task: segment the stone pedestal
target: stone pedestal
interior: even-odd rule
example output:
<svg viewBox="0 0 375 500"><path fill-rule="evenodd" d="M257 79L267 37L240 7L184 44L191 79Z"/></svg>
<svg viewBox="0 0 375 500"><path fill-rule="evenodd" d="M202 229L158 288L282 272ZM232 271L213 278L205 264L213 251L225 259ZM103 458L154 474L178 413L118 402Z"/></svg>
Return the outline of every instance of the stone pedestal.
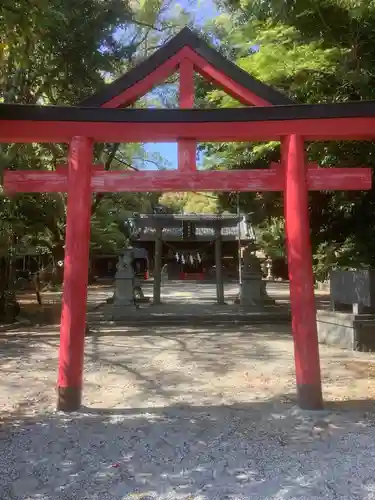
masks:
<svg viewBox="0 0 375 500"><path fill-rule="evenodd" d="M268 305L274 305L274 300L267 296L266 285L262 278L262 274L260 262L253 251L256 249L250 246L245 251L243 255L244 264L242 270L242 282L240 292L239 303L244 306L258 308L262 308Z"/></svg>
<svg viewBox="0 0 375 500"><path fill-rule="evenodd" d="M133 267L133 253L132 249L127 249L119 259L117 266L117 271L115 277L115 290L112 302L113 303L107 306L105 316L113 320L122 318L126 316L130 309L135 311L136 307L134 296L135 277Z"/></svg>
<svg viewBox="0 0 375 500"><path fill-rule="evenodd" d="M156 227L155 246L154 262L153 279L154 277L153 286L153 305L161 305L161 284L162 258L163 247L162 234L162 226L160 225Z"/></svg>
<svg viewBox="0 0 375 500"><path fill-rule="evenodd" d="M331 310L321 310L317 312L317 326L319 342L331 345L335 345L346 349L360 351L375 351L375 270L355 270L349 271L337 269L332 271L330 277L330 292Z"/></svg>
<svg viewBox="0 0 375 500"><path fill-rule="evenodd" d="M170 280L178 280L180 277L181 269L181 265L176 262L175 259L173 262L171 259L171 261L167 263L167 279Z"/></svg>
<svg viewBox="0 0 375 500"><path fill-rule="evenodd" d="M324 310L317 311L317 326L319 342L329 345L332 345L351 350L360 351L375 351L375 314L358 314Z"/></svg>
<svg viewBox="0 0 375 500"><path fill-rule="evenodd" d="M117 265L117 271L115 277L115 284L114 305L121 306L127 306L134 305L134 297L133 290L135 282L134 270L132 264L133 258L133 254L131 249L127 249L124 253L122 257L121 256Z"/></svg>
<svg viewBox="0 0 375 500"><path fill-rule="evenodd" d="M161 274L161 285L169 280L168 271L168 265L166 264L162 267Z"/></svg>
<svg viewBox="0 0 375 500"><path fill-rule="evenodd" d="M224 284L223 280L222 259L222 247L221 230L221 226L217 225L215 228L215 263L216 279L216 283L217 305L225 305Z"/></svg>

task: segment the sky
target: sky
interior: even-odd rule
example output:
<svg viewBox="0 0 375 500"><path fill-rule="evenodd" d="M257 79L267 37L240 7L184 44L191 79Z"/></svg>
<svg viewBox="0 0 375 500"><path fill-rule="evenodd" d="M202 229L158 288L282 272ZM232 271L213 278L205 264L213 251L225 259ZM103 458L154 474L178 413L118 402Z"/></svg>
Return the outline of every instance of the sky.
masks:
<svg viewBox="0 0 375 500"><path fill-rule="evenodd" d="M208 21L218 15L218 12L212 0L180 0L178 3L185 9L193 14L195 19L195 25L199 27L203 25ZM146 144L146 150L151 153L157 152L165 158L169 165L168 168L177 168L177 143L158 143L156 144ZM151 164L146 169L155 169L156 167Z"/></svg>
<svg viewBox="0 0 375 500"><path fill-rule="evenodd" d="M211 0L196 0L192 1L186 0L180 0L180 4L188 11L193 13L195 18L195 23L197 26L201 26L205 24L205 22L213 18L218 15L218 11L213 1Z"/></svg>

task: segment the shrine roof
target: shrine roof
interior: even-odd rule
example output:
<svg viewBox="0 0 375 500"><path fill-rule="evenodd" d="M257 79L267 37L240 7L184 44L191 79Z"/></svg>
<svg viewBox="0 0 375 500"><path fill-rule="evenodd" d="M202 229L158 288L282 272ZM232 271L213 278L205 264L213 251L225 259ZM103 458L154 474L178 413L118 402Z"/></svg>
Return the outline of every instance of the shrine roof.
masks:
<svg viewBox="0 0 375 500"><path fill-rule="evenodd" d="M286 135L299 134L306 140L372 140L375 133L375 101L364 101L312 104L297 104L283 94L255 79L226 59L218 52L186 28L148 59L76 107L64 106L49 106L0 103L0 142L6 143L19 142L69 142L73 136L89 136L94 142L175 142L182 138L202 142L261 141L278 140ZM148 91L144 84L148 74L156 70L164 62L170 71L180 64L182 56L191 57L191 62L198 58L199 70L203 75L207 67L213 68L216 75L210 77L219 85L226 77L229 94L241 94L240 88L258 99L258 103L269 103L230 109L147 109L136 108L114 109L118 106L127 105ZM125 98L123 94L130 88L132 92ZM165 66L160 75L165 78ZM232 123L240 124L244 125L232 127ZM252 102L248 94L245 100ZM123 124L131 125L124 128Z"/></svg>
<svg viewBox="0 0 375 500"><path fill-rule="evenodd" d="M197 227L214 227L219 224L222 227L236 227L243 219L244 215L222 214L211 214L203 213L205 214L188 213L190 214L138 214L133 219L138 227L173 227L179 227L184 222L188 222L192 223Z"/></svg>
<svg viewBox="0 0 375 500"><path fill-rule="evenodd" d="M222 214L198 214L193 213L189 214L137 214L132 220L137 229L136 233L133 238L134 241L154 241L156 237L156 228L162 228L162 241L212 241L215 237L215 228L219 228L223 240L239 240L249 241L253 239L249 225L245 220L244 215ZM192 223L194 236L189 239L184 239L184 222Z"/></svg>
<svg viewBox="0 0 375 500"><path fill-rule="evenodd" d="M169 60L187 47L217 70L224 74L237 84L270 104L277 105L292 104L294 101L287 96L270 86L253 77L236 65L230 61L193 32L186 27L149 57L129 71L111 83L104 86L102 90L89 97L79 104L80 106L97 107L103 106L110 101L119 96L155 72Z"/></svg>

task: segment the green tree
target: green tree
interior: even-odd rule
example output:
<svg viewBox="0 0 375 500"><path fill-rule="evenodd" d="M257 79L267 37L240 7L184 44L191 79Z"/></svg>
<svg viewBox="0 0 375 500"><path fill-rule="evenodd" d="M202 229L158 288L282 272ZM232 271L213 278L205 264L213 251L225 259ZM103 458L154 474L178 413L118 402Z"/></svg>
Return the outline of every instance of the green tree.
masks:
<svg viewBox="0 0 375 500"><path fill-rule="evenodd" d="M85 0L81 2L53 0L19 0L13 1L5 0L0 7L0 102L30 104L76 104L149 54L160 43L177 29L177 21L166 16L167 2L159 0L147 0L131 4L122 0ZM0 227L2 255L11 256L19 246L32 245L51 253L56 261L63 258L66 208L66 198L64 194L42 195L19 195L10 199L2 198ZM154 195L127 194L107 197L96 195L93 199L93 252L108 245L113 249L124 242L121 228L117 231L114 214L120 214L120 208L141 211L155 203ZM35 145L10 144L0 146L0 174L4 168L53 170L57 164L66 161L67 147L62 145L49 144ZM149 161L161 168L165 166L162 158L148 155L143 145L102 144L95 147L95 159L105 164L105 168L143 168ZM107 224L111 229L111 238L106 232ZM9 268L8 264L3 264L2 269ZM0 282L5 282L0 275Z"/></svg>
<svg viewBox="0 0 375 500"><path fill-rule="evenodd" d="M263 223L259 228L258 243L265 253L273 259L285 258L285 226L284 219L277 217L272 217Z"/></svg>
<svg viewBox="0 0 375 500"><path fill-rule="evenodd" d="M187 193L166 193L162 194L159 200L159 203L171 209L171 212L176 213L217 213L218 209L218 197L213 193L185 192Z"/></svg>
<svg viewBox="0 0 375 500"><path fill-rule="evenodd" d="M328 0L306 1L237 1L227 0L225 5L230 14L224 14L208 27L208 31L221 41L224 54L254 76L286 93L299 102L336 102L374 98L375 24L375 2L360 1ZM375 264L374 232L375 226L371 216L374 210L374 190L366 193L319 192L310 194L311 235L317 270L323 275L332 266L359 266ZM204 145L211 165L219 164L231 168L266 168L271 160L279 159L279 144ZM364 165L373 166L374 148L373 143L349 142L308 143L306 156L308 160L317 161L324 166L353 166ZM264 193L240 197L249 212L253 212L258 224L272 224L270 217L283 217L282 200L278 195ZM213 105L226 107L235 105L235 101L217 90L207 90L204 97ZM227 195L219 197L222 204L233 208L232 197ZM325 251L328 257L323 259Z"/></svg>

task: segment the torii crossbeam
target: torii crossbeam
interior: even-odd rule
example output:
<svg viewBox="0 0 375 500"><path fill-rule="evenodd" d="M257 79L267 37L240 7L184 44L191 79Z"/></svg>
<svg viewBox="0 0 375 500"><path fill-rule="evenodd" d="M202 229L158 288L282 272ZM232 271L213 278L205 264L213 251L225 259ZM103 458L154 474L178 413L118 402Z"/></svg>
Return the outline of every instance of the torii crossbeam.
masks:
<svg viewBox="0 0 375 500"><path fill-rule="evenodd" d="M102 165L92 165L91 172L91 191L100 193L111 192L142 192L227 191L247 192L268 191L283 191L285 186L285 174L281 165L273 163L269 169L254 170L188 171L181 170L157 171L140 171L124 170L106 171ZM326 190L367 190L371 188L372 171L368 168L321 168L316 164L307 164L307 183L309 191ZM6 171L4 178L4 187L7 193L68 192L68 166L59 166L56 171L25 170L21 171Z"/></svg>
<svg viewBox="0 0 375 500"><path fill-rule="evenodd" d="M330 140L375 140L375 102L367 102L303 105L296 104L288 97L260 82L235 66L186 28L157 53L77 107L28 106L0 104L0 142L64 142L70 144L67 167L60 166L55 172L41 171L9 171L5 173L4 185L7 192L68 192L64 276L58 379L58 409L66 411L76 410L81 406L83 362L86 310L92 192L165 191L284 191L287 245L298 402L302 409L319 409L323 407L310 238L308 196L309 190L371 190L372 170L367 168L323 168L305 162L305 141ZM176 171L141 172L127 171L105 171L101 166L93 165L93 147L95 142L179 142L178 167ZM265 141L281 141L281 162L263 170L205 171L196 170L196 142ZM128 105L178 69L180 75L180 110L110 109ZM249 108L214 110L192 110L194 102L194 70L213 81Z"/></svg>

